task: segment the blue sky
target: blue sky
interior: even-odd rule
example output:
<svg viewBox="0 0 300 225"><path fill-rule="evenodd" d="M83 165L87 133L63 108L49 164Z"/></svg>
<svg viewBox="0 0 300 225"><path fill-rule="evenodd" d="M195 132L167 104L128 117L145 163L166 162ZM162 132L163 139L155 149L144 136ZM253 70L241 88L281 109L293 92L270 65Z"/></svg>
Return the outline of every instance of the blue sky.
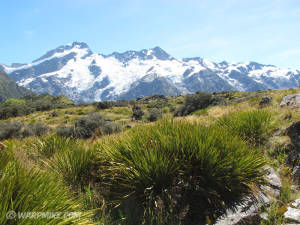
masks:
<svg viewBox="0 0 300 225"><path fill-rule="evenodd" d="M0 24L1 29L0 42L0 63L10 64L14 62L27 63L39 57L49 50L61 45L76 41L86 42L94 52L108 54L115 51L138 50L159 46L176 58L200 56L216 62L225 60L230 62L253 61L276 65L280 67L300 69L300 0L294 0L25 0L0 0L1 5Z"/></svg>

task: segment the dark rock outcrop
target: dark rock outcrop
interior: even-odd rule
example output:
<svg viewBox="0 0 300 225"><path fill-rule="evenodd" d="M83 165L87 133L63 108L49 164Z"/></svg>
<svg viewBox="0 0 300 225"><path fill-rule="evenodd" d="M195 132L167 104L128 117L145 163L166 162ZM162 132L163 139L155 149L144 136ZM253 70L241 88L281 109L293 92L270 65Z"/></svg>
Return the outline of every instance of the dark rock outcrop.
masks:
<svg viewBox="0 0 300 225"><path fill-rule="evenodd" d="M287 129L287 134L290 138L292 143L294 146L295 150L291 151L288 155L287 159L285 160L285 164L292 167L293 169L292 173L293 181L297 183L300 187L300 121L294 123L289 127Z"/></svg>
<svg viewBox="0 0 300 225"><path fill-rule="evenodd" d="M272 97L263 97L259 103L259 107L264 107L270 105L272 103L273 99Z"/></svg>
<svg viewBox="0 0 300 225"><path fill-rule="evenodd" d="M287 134L290 138L293 144L297 149L298 150L300 151L300 121L294 123L289 127L287 129Z"/></svg>

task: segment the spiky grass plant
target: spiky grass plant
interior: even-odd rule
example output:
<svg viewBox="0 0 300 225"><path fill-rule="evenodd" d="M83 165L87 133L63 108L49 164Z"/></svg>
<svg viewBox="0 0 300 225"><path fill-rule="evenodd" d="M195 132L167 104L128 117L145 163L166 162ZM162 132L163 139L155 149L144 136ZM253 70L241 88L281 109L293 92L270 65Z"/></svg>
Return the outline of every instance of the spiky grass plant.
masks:
<svg viewBox="0 0 300 225"><path fill-rule="evenodd" d="M225 129L234 135L236 135L251 144L257 145L261 144L270 128L271 127L272 117L270 112L266 110L249 110L247 111L243 111L229 114L222 117L218 119L217 124Z"/></svg>
<svg viewBox="0 0 300 225"><path fill-rule="evenodd" d="M184 214L193 217L193 211L197 210L198 216L204 216L236 200L240 197L250 192L250 186L262 182L262 169L264 162L262 155L256 151L251 149L242 141L217 126L207 127L182 121L174 121L162 120L153 125L136 127L118 138L109 140L102 143L100 150L108 155L109 164L102 167L101 175L105 182L110 184L111 195L128 208L128 202L136 208L141 207L148 207L156 211L164 210L173 215Z"/></svg>
<svg viewBox="0 0 300 225"><path fill-rule="evenodd" d="M21 167L15 159L8 152L0 152L0 217L0 224L72 224L91 224L93 223L91 219L92 213L90 212L82 212L82 206L80 200L74 198L63 184L50 175L36 170L30 170L28 171ZM56 212L57 217L51 216L39 216L33 213L46 213L44 214ZM69 218L66 214L79 212L78 216ZM16 214L9 212L13 210ZM8 217L16 215L14 218ZM20 215L22 214L24 218Z"/></svg>
<svg viewBox="0 0 300 225"><path fill-rule="evenodd" d="M43 158L50 158L57 152L63 152L76 148L79 144L80 146L79 142L73 139L60 137L54 134L55 135L45 136L37 139L30 144L30 148L34 151L31 152L38 157Z"/></svg>
<svg viewBox="0 0 300 225"><path fill-rule="evenodd" d="M91 177L91 170L93 169L95 157L95 152L93 148L85 149L82 145L77 142L77 146L73 146L73 142L68 142L69 144L59 151L49 160L44 162L48 167L60 177L62 177L65 182L69 185L76 186L81 186L88 183Z"/></svg>

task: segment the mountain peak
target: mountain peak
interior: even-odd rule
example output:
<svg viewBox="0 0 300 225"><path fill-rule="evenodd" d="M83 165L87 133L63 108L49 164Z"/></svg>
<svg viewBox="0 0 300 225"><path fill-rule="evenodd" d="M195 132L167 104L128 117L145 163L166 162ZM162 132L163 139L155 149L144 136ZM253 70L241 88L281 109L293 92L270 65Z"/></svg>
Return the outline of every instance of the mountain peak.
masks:
<svg viewBox="0 0 300 225"><path fill-rule="evenodd" d="M74 49L75 52L76 50L77 49L86 50L88 55L92 54L92 52L87 44L83 42L74 42L69 44L60 46L48 52L44 55L36 60L33 61L33 63L49 58L53 57L56 54L62 54L67 51L70 51Z"/></svg>
<svg viewBox="0 0 300 225"><path fill-rule="evenodd" d="M61 46L64 47L67 49L69 49L69 47L73 47L72 48L76 47L82 49L86 48L89 49L90 49L88 45L84 42L78 42L76 41L72 43L65 46Z"/></svg>
<svg viewBox="0 0 300 225"><path fill-rule="evenodd" d="M148 51L152 51L152 54L157 58L161 60L166 60L171 58L169 54L161 48L158 46L157 46L153 48Z"/></svg>
<svg viewBox="0 0 300 225"><path fill-rule="evenodd" d="M146 60L156 59L163 60L168 60L173 59L171 56L162 49L159 47L155 47L150 49L145 49L138 51L132 51L134 50L124 52L122 53L115 52L109 55L105 56L106 57L114 57L120 61L124 63L128 62L133 59Z"/></svg>

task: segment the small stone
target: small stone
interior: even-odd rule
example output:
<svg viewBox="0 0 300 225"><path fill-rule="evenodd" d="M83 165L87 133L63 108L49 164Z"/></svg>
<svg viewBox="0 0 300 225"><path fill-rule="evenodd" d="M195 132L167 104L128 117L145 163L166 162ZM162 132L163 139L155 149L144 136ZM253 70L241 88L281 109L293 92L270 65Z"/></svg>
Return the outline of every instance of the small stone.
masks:
<svg viewBox="0 0 300 225"><path fill-rule="evenodd" d="M267 168L266 166L267 174L266 173L265 178L273 188L280 189L282 185L281 180L279 176L273 168L268 166Z"/></svg>
<svg viewBox="0 0 300 225"><path fill-rule="evenodd" d="M286 212L284 214L284 218L288 220L294 221L295 222L300 222L300 210L298 209L293 208L289 207L288 207Z"/></svg>
<svg viewBox="0 0 300 225"><path fill-rule="evenodd" d="M298 191L298 186L297 185L293 185L292 184L291 189L293 192L298 192L299 190Z"/></svg>
<svg viewBox="0 0 300 225"><path fill-rule="evenodd" d="M267 220L268 220L268 213L264 212L265 213L261 213L260 216L262 219Z"/></svg>
<svg viewBox="0 0 300 225"><path fill-rule="evenodd" d="M292 206L296 207L296 208L300 207L300 199L296 199L292 204Z"/></svg>

